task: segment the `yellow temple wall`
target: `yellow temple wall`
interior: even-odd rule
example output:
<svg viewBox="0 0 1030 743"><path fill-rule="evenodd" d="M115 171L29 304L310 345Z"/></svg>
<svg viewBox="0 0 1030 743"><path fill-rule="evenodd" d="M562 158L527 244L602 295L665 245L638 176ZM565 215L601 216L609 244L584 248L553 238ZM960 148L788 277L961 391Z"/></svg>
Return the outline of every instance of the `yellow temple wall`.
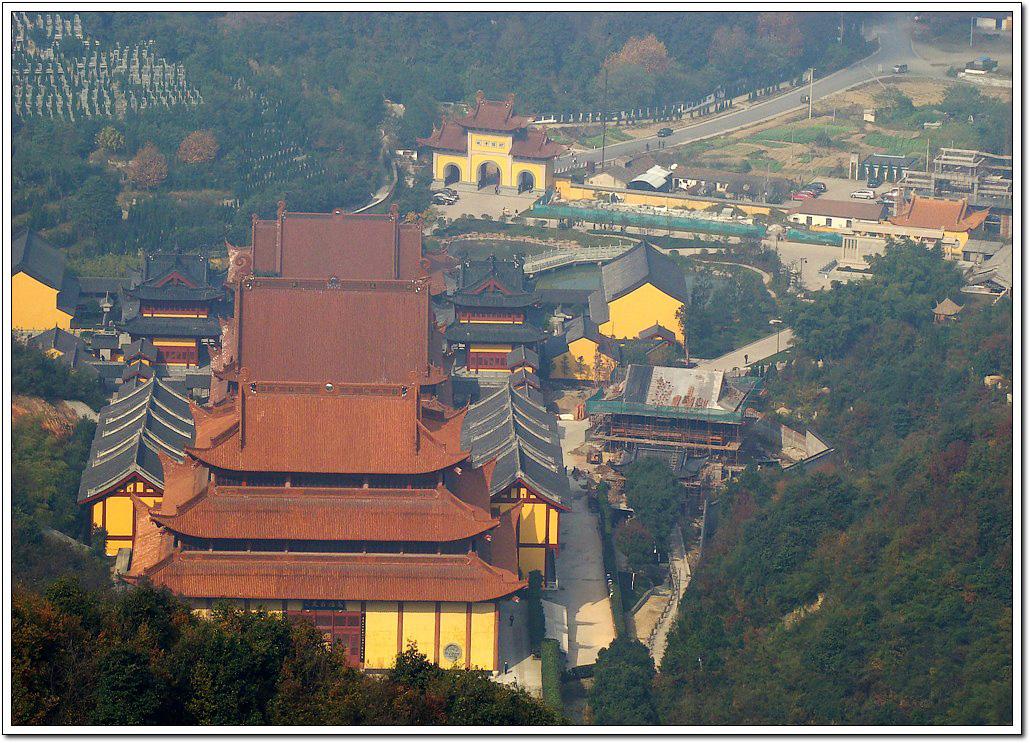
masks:
<svg viewBox="0 0 1030 743"><path fill-rule="evenodd" d="M629 293L609 303L609 320L598 328L601 333L610 337L622 339L635 338L644 330L655 324L659 324L674 332L680 342L685 341L676 314L683 303L648 283Z"/></svg>
<svg viewBox="0 0 1030 743"><path fill-rule="evenodd" d="M54 327L69 330L72 316L56 308L58 291L24 273L20 272L11 279L12 315L12 328L18 330L44 331Z"/></svg>

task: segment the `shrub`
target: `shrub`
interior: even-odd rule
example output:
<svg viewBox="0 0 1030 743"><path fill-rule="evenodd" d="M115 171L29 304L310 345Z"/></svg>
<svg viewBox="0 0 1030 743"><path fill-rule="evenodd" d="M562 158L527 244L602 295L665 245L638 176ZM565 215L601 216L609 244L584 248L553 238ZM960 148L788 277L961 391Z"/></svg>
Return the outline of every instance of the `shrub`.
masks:
<svg viewBox="0 0 1030 743"><path fill-rule="evenodd" d="M545 704L558 714L563 714L563 704L561 693L563 658L558 641L552 638L543 639L541 647L541 665L543 700Z"/></svg>
<svg viewBox="0 0 1030 743"><path fill-rule="evenodd" d="M545 630L545 623L542 602L542 591L543 577L539 570L529 572L528 581L529 585L525 593L527 604L527 619L530 649L535 656L539 656L541 652L541 644L544 638Z"/></svg>

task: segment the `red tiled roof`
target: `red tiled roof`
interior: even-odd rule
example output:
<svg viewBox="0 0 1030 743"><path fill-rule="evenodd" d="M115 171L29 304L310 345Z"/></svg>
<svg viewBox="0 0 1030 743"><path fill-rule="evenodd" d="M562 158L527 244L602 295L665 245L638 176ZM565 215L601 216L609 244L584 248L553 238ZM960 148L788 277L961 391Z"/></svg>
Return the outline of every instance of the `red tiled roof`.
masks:
<svg viewBox="0 0 1030 743"><path fill-rule="evenodd" d="M334 488L229 486L218 486L178 508L162 506L150 512L154 521L178 533L207 539L342 540L445 542L469 538L497 526L498 521L490 517L489 511L469 505L442 486L435 489Z"/></svg>
<svg viewBox="0 0 1030 743"><path fill-rule="evenodd" d="M253 249L253 271L259 274L275 274L292 278L328 278L333 275L342 280L416 279L425 273L420 263L422 250L421 224L403 223L395 211L388 214L352 214L337 210L331 213L311 213L287 212L281 202L279 215L273 220L255 220L252 227Z"/></svg>
<svg viewBox="0 0 1030 743"><path fill-rule="evenodd" d="M566 147L549 139L546 130L539 128L531 128L526 131L525 138L514 138L511 152L512 156L531 159L548 159L559 156L566 151Z"/></svg>
<svg viewBox="0 0 1030 743"><path fill-rule="evenodd" d="M301 599L306 600L440 601L474 602L489 601L507 596L527 585L509 571L489 565L475 554L457 555L312 553L270 553L207 551L178 551L147 570L129 577L134 580L144 577L182 596L197 598L245 598L261 600Z"/></svg>
<svg viewBox="0 0 1030 743"><path fill-rule="evenodd" d="M417 138L417 145L431 148L463 153L467 152L467 132L465 128L454 122L443 119L439 129L435 127L429 137Z"/></svg>
<svg viewBox="0 0 1030 743"><path fill-rule="evenodd" d="M351 281L299 280L254 277L244 281L236 294L236 363L249 379L263 381L383 383L409 384L417 380L432 383L443 381L443 371L430 365L430 313L428 280L359 282Z"/></svg>
<svg viewBox="0 0 1030 743"><path fill-rule="evenodd" d="M240 384L240 396L231 403L242 410L241 414L224 405L213 415L200 415L196 421L195 444L187 452L204 463L231 471L396 474L430 473L445 469L467 458L459 443L463 412L443 422L432 432L419 419L419 387L332 384L332 391L320 384L248 382L245 377Z"/></svg>
<svg viewBox="0 0 1030 743"><path fill-rule="evenodd" d="M476 103L466 116L456 119L456 123L466 128L473 129L496 131L512 131L527 127L532 118L515 116L513 112L514 106L514 94L510 95L503 101L491 101L486 99L481 90L476 93Z"/></svg>
<svg viewBox="0 0 1030 743"><path fill-rule="evenodd" d="M963 232L975 229L982 225L988 214L988 209L972 210L965 199L959 200L951 200L917 196L913 197L890 222L898 226Z"/></svg>

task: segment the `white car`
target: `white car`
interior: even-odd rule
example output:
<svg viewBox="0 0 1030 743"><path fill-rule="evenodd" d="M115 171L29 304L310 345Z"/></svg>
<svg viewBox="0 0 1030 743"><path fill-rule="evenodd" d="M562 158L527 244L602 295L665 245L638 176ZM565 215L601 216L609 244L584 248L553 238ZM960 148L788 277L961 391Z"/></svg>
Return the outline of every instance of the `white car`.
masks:
<svg viewBox="0 0 1030 743"><path fill-rule="evenodd" d="M876 193L871 189L860 189L850 193L850 198L855 199L874 200L876 197Z"/></svg>

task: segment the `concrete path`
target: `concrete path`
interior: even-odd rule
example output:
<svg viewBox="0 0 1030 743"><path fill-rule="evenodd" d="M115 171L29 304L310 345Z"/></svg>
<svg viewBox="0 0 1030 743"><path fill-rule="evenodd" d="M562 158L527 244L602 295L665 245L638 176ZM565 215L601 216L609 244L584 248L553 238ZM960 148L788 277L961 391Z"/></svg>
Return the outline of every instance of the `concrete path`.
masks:
<svg viewBox="0 0 1030 743"><path fill-rule="evenodd" d="M758 340L734 350L715 359L699 362L698 366L702 369L720 371L731 371L735 369L743 369L750 365L775 355L793 345L793 334L791 328L783 327L779 332Z"/></svg>
<svg viewBox="0 0 1030 743"><path fill-rule="evenodd" d="M502 672L492 678L495 682L503 684L516 684L531 694L538 697L542 696L541 661L530 654L525 601L515 602L507 600L502 602L499 607L500 631L498 647L499 661ZM508 673L503 673L504 663L508 663Z"/></svg>
<svg viewBox="0 0 1030 743"><path fill-rule="evenodd" d="M659 668L668 642L668 635L678 615L678 605L689 584L691 577L691 572L685 547L683 543L680 530L677 528L672 530L670 549L670 570L672 578L673 588L671 599L660 619L650 639L649 649L657 667Z"/></svg>
<svg viewBox="0 0 1030 743"><path fill-rule="evenodd" d="M570 505L572 511L561 514L560 529L561 550L557 558L558 590L546 592L546 599L563 605L567 608L569 637L568 666L572 667L594 663L600 650L608 646L615 638L614 624L604 571L601 542L596 514L588 509L586 492L570 477L571 492ZM562 447L566 454L583 443L588 421L560 421L562 432Z"/></svg>

